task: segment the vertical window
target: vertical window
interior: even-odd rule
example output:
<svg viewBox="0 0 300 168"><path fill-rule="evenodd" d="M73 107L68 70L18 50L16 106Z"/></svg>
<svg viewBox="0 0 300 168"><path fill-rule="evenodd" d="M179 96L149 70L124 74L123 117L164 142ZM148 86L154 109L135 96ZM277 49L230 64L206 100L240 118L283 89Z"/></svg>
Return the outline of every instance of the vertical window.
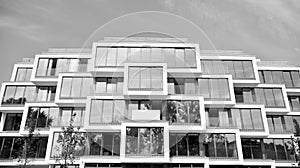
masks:
<svg viewBox="0 0 300 168"><path fill-rule="evenodd" d="M108 48L106 47L97 47L96 49L96 53L95 66L105 66L106 64L106 59Z"/></svg>
<svg viewBox="0 0 300 168"><path fill-rule="evenodd" d="M175 63L176 65L174 66L179 67L185 67L185 62L184 58L185 52L184 54L184 49L182 49L176 48L175 51L175 57L176 63Z"/></svg>
<svg viewBox="0 0 300 168"><path fill-rule="evenodd" d="M189 48L185 49L185 61L186 67L196 67L196 54L195 49L187 49Z"/></svg>
<svg viewBox="0 0 300 168"><path fill-rule="evenodd" d="M22 118L22 114L15 113L11 114L12 113L7 113L6 115L3 131L18 131L20 127Z"/></svg>
<svg viewBox="0 0 300 168"><path fill-rule="evenodd" d="M176 67L175 51L175 49L173 48L165 48L164 50L164 54L168 67L168 68L172 68Z"/></svg>
<svg viewBox="0 0 300 168"><path fill-rule="evenodd" d="M32 72L32 68L19 68L18 67L16 76L15 81L30 81L31 74Z"/></svg>
<svg viewBox="0 0 300 168"><path fill-rule="evenodd" d="M70 96L71 92L72 82L72 78L63 78L62 81L62 86L60 96L62 97L66 97Z"/></svg>
<svg viewBox="0 0 300 168"><path fill-rule="evenodd" d="M116 66L117 49L118 48L109 48L108 50L106 62L106 66Z"/></svg>
<svg viewBox="0 0 300 168"><path fill-rule="evenodd" d="M123 66L126 61L127 63L127 55L128 49L126 48L117 48L118 51L117 52L118 56L117 54L117 66Z"/></svg>
<svg viewBox="0 0 300 168"><path fill-rule="evenodd" d="M300 96L288 96L288 98L290 105L292 111L299 111L300 109Z"/></svg>
<svg viewBox="0 0 300 168"><path fill-rule="evenodd" d="M39 59L38 64L37 70L36 72L36 76L45 76L47 75L48 61L50 59Z"/></svg>
<svg viewBox="0 0 300 168"><path fill-rule="evenodd" d="M163 72L161 67L129 67L128 88L128 89L135 90L139 89L144 90L161 90L162 88L162 79Z"/></svg>

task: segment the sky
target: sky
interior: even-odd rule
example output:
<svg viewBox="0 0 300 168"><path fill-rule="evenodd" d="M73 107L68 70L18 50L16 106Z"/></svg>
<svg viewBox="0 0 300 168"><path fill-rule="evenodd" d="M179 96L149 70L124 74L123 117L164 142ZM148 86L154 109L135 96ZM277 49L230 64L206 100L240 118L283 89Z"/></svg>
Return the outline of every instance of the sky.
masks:
<svg viewBox="0 0 300 168"><path fill-rule="evenodd" d="M37 54L45 52L50 48L90 48L93 41L101 40L105 37L124 37L147 31L163 33L174 37L187 38L191 41L200 43L200 49L239 50L255 55L262 60L278 60L287 61L296 65L300 65L300 0L294 0L150 0L46 0L0 0L0 82L9 80L14 64L20 61L25 57L32 58Z"/></svg>

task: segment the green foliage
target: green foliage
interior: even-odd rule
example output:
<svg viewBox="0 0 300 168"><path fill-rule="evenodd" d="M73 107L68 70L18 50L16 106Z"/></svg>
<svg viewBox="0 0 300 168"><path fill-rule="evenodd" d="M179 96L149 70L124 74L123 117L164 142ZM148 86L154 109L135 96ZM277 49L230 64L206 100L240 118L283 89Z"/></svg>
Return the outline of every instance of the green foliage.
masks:
<svg viewBox="0 0 300 168"><path fill-rule="evenodd" d="M80 128L81 127L76 128L73 126L74 118L76 115L77 114L73 114L71 118L70 125L62 128L62 133L60 133L58 138L57 141L61 148L61 154L58 156L56 156L56 160L61 166L61 168L68 168L69 165L73 165L77 155L76 152L76 147L80 146L84 146L86 142L86 138L84 134L78 131Z"/></svg>

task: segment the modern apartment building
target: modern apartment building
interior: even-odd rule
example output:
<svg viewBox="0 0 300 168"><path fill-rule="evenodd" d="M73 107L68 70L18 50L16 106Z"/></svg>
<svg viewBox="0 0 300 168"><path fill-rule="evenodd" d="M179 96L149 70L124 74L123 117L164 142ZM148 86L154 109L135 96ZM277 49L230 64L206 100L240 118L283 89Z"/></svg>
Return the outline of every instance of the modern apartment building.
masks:
<svg viewBox="0 0 300 168"><path fill-rule="evenodd" d="M94 42L91 49L50 49L47 53L37 54L34 59L25 59L19 63L15 64L10 81L2 83L0 96L1 100L0 110L1 114L0 131L0 167L16 168L19 164L16 152L20 145L19 139L28 135L28 120L34 118L36 130L38 130L40 139L36 145L35 153L29 163L33 167L50 168L58 168L59 166L55 158L61 154L61 145L57 140L63 126L69 126L72 114L76 114L73 125L78 126L86 140L84 145L76 147L76 159L72 167L85 168L103 167L112 168L225 168L258 168L293 167L295 160L291 138L300 134L300 67L292 66L286 63L262 61L252 55L238 51L201 51L198 43L191 43L184 39L160 38L106 38L102 41Z"/></svg>

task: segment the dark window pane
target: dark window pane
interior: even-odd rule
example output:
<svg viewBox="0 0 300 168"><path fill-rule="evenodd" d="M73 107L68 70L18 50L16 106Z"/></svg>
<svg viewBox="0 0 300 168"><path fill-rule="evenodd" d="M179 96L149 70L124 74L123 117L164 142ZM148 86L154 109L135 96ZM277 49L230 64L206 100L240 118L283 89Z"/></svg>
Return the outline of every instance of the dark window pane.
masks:
<svg viewBox="0 0 300 168"><path fill-rule="evenodd" d="M262 159L262 153L261 144L261 140L259 139L252 139L251 142L252 151L253 159Z"/></svg>
<svg viewBox="0 0 300 168"><path fill-rule="evenodd" d="M270 159L275 160L276 158L276 153L275 151L273 139L264 139L264 143L265 151L266 159Z"/></svg>
<svg viewBox="0 0 300 168"><path fill-rule="evenodd" d="M198 136L200 135L196 134L188 134L188 138L189 150L189 156L200 156L199 151L199 138Z"/></svg>
<svg viewBox="0 0 300 168"><path fill-rule="evenodd" d="M286 154L285 149L284 143L282 139L274 139L274 141L276 149L277 159L280 160L286 160L287 158Z"/></svg>
<svg viewBox="0 0 300 168"><path fill-rule="evenodd" d="M187 136L186 138L185 134L177 134L177 138L178 144L177 142L178 148L178 155L181 156L187 156L187 149L188 151L187 146Z"/></svg>

